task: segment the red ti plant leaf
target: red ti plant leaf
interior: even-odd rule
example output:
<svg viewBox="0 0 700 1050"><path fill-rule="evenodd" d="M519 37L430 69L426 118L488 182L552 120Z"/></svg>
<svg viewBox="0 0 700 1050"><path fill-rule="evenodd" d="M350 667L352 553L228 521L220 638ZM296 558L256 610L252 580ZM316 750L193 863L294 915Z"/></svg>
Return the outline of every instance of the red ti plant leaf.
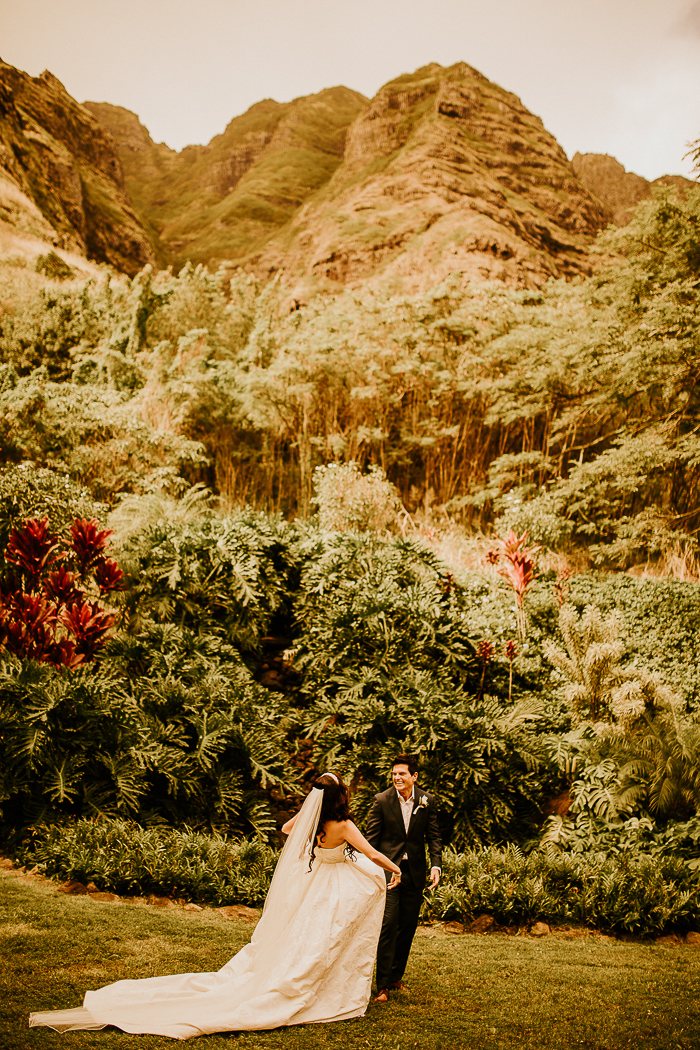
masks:
<svg viewBox="0 0 700 1050"><path fill-rule="evenodd" d="M96 602L77 603L62 611L60 618L62 623L74 636L76 640L76 651L87 659L91 658L104 643L107 634L116 622L116 616L107 612Z"/></svg>
<svg viewBox="0 0 700 1050"><path fill-rule="evenodd" d="M507 537L499 542L500 554L506 564L497 571L510 583L516 595L518 605L522 607L524 596L535 578L536 572L536 557L542 546L527 547L528 533L526 532L519 538L511 528Z"/></svg>
<svg viewBox="0 0 700 1050"><path fill-rule="evenodd" d="M13 618L23 623L31 630L41 627L55 628L58 619L57 608L53 603L47 601L41 596L20 593L15 596L10 605L6 607Z"/></svg>
<svg viewBox="0 0 700 1050"><path fill-rule="evenodd" d="M44 594L58 604L69 605L81 600L84 596L84 592L76 586L76 576L62 565L60 568L49 573L43 583Z"/></svg>
<svg viewBox="0 0 700 1050"><path fill-rule="evenodd" d="M49 648L46 657L46 662L53 664L55 666L65 666L72 670L85 663L85 655L77 652L75 644L70 639L64 638Z"/></svg>
<svg viewBox="0 0 700 1050"><path fill-rule="evenodd" d="M97 564L94 571L95 579L100 589L101 594L105 594L109 592L122 589L124 586L124 573L119 567L116 561L109 559L101 559Z"/></svg>
<svg viewBox="0 0 700 1050"><path fill-rule="evenodd" d="M44 660L46 653L53 642L54 634L41 625L31 628L20 620L13 620L4 625L3 636L3 645L6 650L22 659Z"/></svg>
<svg viewBox="0 0 700 1050"><path fill-rule="evenodd" d="M0 638L4 647L18 657L42 661L54 641L58 618L56 606L40 596L21 593L4 602L0 610Z"/></svg>
<svg viewBox="0 0 700 1050"><path fill-rule="evenodd" d="M528 533L524 532L519 538L512 528L506 538L497 541L497 548L489 552L487 559L493 566L503 562L497 572L509 582L516 596L516 619L521 640L525 641L526 631L526 617L523 604L525 595L536 577L536 557L542 546L527 546Z"/></svg>
<svg viewBox="0 0 700 1050"><path fill-rule="evenodd" d="M100 530L96 519L89 520L76 518L70 530L72 540L71 544L80 573L84 575L104 553L109 543L109 538L113 534L113 530Z"/></svg>
<svg viewBox="0 0 700 1050"><path fill-rule="evenodd" d="M5 560L18 567L30 577L35 578L55 560L59 545L59 538L48 530L48 516L41 519L28 519L18 528L14 528L10 533L5 554Z"/></svg>

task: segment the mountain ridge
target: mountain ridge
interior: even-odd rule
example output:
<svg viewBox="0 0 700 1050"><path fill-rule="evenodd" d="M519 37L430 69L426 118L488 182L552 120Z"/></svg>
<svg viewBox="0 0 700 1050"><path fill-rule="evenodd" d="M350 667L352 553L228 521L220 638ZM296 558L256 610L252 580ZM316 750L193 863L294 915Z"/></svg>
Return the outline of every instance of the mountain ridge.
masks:
<svg viewBox="0 0 700 1050"><path fill-rule="evenodd" d="M119 149L129 189L143 223L157 235L156 250L163 261L178 267L188 261L208 263L217 259L245 258L290 219L292 212L330 177L342 159L346 130L367 99L349 89L340 86L284 103L264 99L230 121L225 130L204 146L187 146L178 155L162 144L157 146L139 121L139 131L119 107L89 102L84 105L110 129Z"/></svg>
<svg viewBox="0 0 700 1050"><path fill-rule="evenodd" d="M50 72L35 78L0 62L0 227L134 274L147 262L178 269L188 262L244 268L265 281L280 271L299 297L380 279L408 292L424 289L456 271L474 279L494 279L519 287L537 287L550 278L589 273L588 245L608 222L628 222L632 207L658 184L694 185L681 177L667 176L652 185L605 155L577 154L570 163L558 142L519 98L462 61L446 68L434 62L386 83L371 100L342 85L284 103L265 98L231 121L206 145L191 145L178 152L154 141L136 113L110 103L76 102Z"/></svg>
<svg viewBox="0 0 700 1050"><path fill-rule="evenodd" d="M605 154L582 154L577 152L572 159L571 166L584 186L600 200L610 213L614 223L621 226L630 221L635 208L641 201L650 197L654 189L665 187L674 187L681 193L697 184L681 175L665 175L652 181L631 172L627 172L623 165L612 156Z"/></svg>
<svg viewBox="0 0 700 1050"><path fill-rule="evenodd" d="M70 96L58 79L47 70L35 79L0 60L0 165L3 187L0 197L0 220L11 226L24 223L28 232L44 233L49 243L133 274L156 258L134 210L124 184L123 171L110 134L93 116Z"/></svg>
<svg viewBox="0 0 700 1050"><path fill-rule="evenodd" d="M413 288L423 285L422 271L427 267L438 279L455 270L524 285L537 285L549 277L588 272L586 247L610 216L579 182L559 144L518 99L463 62L446 68L435 63L387 83L349 129L344 162L319 194L302 208L292 222L251 264L266 276L283 269L305 279L317 275L337 284L379 273L401 279Z"/></svg>
<svg viewBox="0 0 700 1050"><path fill-rule="evenodd" d="M588 272L587 245L611 216L579 181L558 143L518 99L463 62L446 68L434 63L387 83L371 100L337 87L284 104L265 99L234 120L206 146L188 147L176 156L165 146L155 146L143 125L135 136L135 115L104 104L85 103L114 135L134 203L145 227L155 233L154 246L161 260L172 263L228 261L265 279L282 270L292 282L323 289L384 275L413 288L457 270L533 287L550 277ZM322 136L310 141L311 111L329 105L332 112Z"/></svg>

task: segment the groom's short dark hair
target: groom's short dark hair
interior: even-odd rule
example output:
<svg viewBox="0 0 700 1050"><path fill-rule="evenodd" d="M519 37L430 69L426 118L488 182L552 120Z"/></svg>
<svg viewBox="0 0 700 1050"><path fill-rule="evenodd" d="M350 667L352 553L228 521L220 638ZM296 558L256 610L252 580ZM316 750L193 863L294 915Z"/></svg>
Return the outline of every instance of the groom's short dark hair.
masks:
<svg viewBox="0 0 700 1050"><path fill-rule="evenodd" d="M408 766L409 772L411 775L415 775L418 771L418 758L414 755L403 754L394 758L392 765L392 769L399 764L404 764Z"/></svg>

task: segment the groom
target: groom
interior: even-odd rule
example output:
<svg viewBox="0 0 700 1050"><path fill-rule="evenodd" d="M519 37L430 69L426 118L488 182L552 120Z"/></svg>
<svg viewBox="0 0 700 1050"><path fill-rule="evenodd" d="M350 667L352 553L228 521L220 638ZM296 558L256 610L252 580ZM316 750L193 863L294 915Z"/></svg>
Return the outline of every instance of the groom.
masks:
<svg viewBox="0 0 700 1050"><path fill-rule="evenodd" d="M402 980L418 921L426 879L425 845L427 840L431 865L429 888L434 888L440 882L441 840L433 796L417 786L417 761L414 756L400 755L394 759L392 770L392 787L376 796L367 823L366 838L372 846L401 867L401 881L396 888L387 891L384 917L377 950L377 994L374 1002L383 1003L388 1002L388 991L392 989L407 990Z"/></svg>

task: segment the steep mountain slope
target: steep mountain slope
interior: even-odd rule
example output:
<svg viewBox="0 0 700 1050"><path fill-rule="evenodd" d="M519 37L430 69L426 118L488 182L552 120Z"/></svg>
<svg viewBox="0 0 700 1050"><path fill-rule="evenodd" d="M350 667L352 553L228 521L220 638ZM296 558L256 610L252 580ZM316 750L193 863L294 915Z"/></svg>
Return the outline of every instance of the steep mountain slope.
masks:
<svg viewBox="0 0 700 1050"><path fill-rule="evenodd" d="M94 116L113 138L123 171L125 184L135 211L148 235L159 265L167 266L167 251L160 241L157 214L160 206L168 206L168 180L178 163L179 155L163 143L156 144L136 114L123 108L105 103L84 102L83 106Z"/></svg>
<svg viewBox="0 0 700 1050"><path fill-rule="evenodd" d="M615 158L606 154L585 154L575 153L571 163L574 171L581 182L589 192L596 196L610 213L614 222L620 226L627 225L636 206L644 199L650 197L654 188L664 186L675 186L679 191L696 186L695 182L679 175L665 175L651 182L642 177L627 171Z"/></svg>
<svg viewBox="0 0 700 1050"><path fill-rule="evenodd" d="M327 185L301 208L291 221L249 264L266 276L282 268L290 275L322 284L363 280L378 274L400 278L407 287L420 287L458 269L476 277L499 278L518 285L535 286L550 276L575 274L587 270L586 245L611 216L577 179L561 147L519 100L463 62L448 68L433 64L386 84L349 130L343 162Z"/></svg>
<svg viewBox="0 0 700 1050"><path fill-rule="evenodd" d="M49 71L36 79L0 61L0 218L13 228L133 274L155 257L147 236L135 214L124 183L121 165L111 136L90 113L77 103Z"/></svg>
<svg viewBox="0 0 700 1050"><path fill-rule="evenodd" d="M211 262L222 259L240 262L256 251L291 218L305 200L327 182L342 161L347 129L368 101L363 96L342 86L284 104L265 99L229 123L225 131L206 146L189 146L179 154L155 143L133 113L107 104L89 103L84 104L114 136L135 208L152 235L161 260L179 266L186 261Z"/></svg>
<svg viewBox="0 0 700 1050"><path fill-rule="evenodd" d="M36 79L0 62L0 250L19 236L37 253L42 245L53 245L111 265L133 275L148 261L180 268L186 261L243 266L266 278L282 269L299 294L375 279L390 280L409 291L427 287L453 271L533 288L551 276L569 276L588 271L587 245L606 222L626 223L633 207L659 184L694 185L680 176L667 176L652 183L627 172L613 157L577 154L571 165L556 141L518 99L463 62L447 68L432 64L386 84L372 100L341 86L283 104L265 99L234 120L206 146L190 146L178 153L154 141L135 113L107 103L77 103L48 71Z"/></svg>

